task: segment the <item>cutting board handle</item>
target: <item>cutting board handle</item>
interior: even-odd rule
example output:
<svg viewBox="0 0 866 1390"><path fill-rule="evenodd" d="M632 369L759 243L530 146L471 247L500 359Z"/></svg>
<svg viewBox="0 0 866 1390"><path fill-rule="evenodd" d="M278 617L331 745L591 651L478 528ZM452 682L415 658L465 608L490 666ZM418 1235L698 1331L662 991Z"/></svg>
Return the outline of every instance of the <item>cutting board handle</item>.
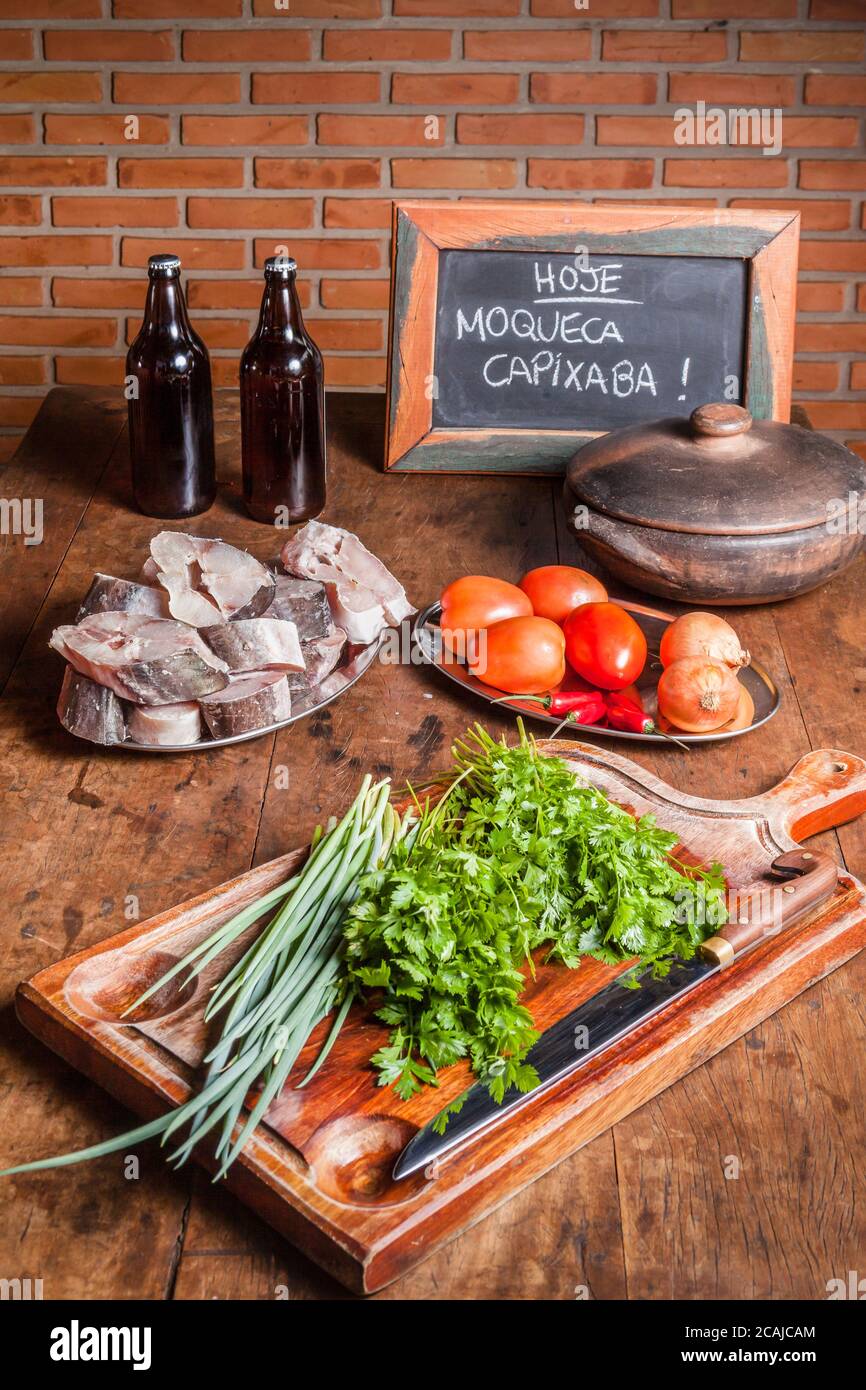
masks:
<svg viewBox="0 0 866 1390"><path fill-rule="evenodd" d="M855 754L832 749L818 749L803 756L781 782L760 797L753 798L756 810L760 809L775 829L796 843L822 831L844 824L866 811L866 761Z"/></svg>

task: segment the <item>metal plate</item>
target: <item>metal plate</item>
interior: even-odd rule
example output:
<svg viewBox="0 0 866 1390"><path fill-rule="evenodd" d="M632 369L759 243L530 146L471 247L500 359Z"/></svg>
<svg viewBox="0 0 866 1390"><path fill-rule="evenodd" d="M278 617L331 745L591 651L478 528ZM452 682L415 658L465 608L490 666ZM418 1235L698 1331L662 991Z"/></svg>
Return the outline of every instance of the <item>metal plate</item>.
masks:
<svg viewBox="0 0 866 1390"><path fill-rule="evenodd" d="M307 695L292 696L293 712L288 719L267 726L220 738L207 738L191 744L171 745L147 745L128 740L106 746L136 753L185 753L208 750L251 740L287 727L329 705L357 682L373 662L382 640L381 636L367 646L348 645L348 659L333 671L321 685Z"/></svg>
<svg viewBox="0 0 866 1390"><path fill-rule="evenodd" d="M482 683L442 648L438 625L441 605L436 601L418 614L413 628L417 646L426 661L440 670L458 685L489 703L496 703L497 707L556 726L562 722L560 717L549 714L536 705L517 696L501 700L499 693ZM740 678L753 698L755 709L754 721L748 728L734 731L715 731L701 734L675 733L676 742L692 744L732 739L763 725L777 712L781 696L773 679L761 664L753 659L749 667L740 672ZM663 631L675 619L673 614L623 601L619 605L633 616L645 634L650 653L657 653ZM594 734L620 739L669 745L671 739L665 735L625 732L591 724L566 726L567 736ZM644 670L636 683L641 692L646 713L653 719L657 714L656 689L660 667L650 654Z"/></svg>

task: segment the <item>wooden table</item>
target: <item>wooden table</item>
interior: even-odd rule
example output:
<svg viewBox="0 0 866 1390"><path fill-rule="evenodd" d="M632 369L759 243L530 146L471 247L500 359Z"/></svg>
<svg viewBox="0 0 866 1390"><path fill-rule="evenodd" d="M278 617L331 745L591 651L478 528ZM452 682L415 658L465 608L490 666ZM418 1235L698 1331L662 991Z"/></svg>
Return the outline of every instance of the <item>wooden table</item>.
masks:
<svg viewBox="0 0 866 1390"><path fill-rule="evenodd" d="M124 401L104 391L53 389L0 483L2 497L44 498L44 541L26 548L21 537L0 537L0 704L2 1027L0 1166L97 1142L131 1123L118 1105L26 1035L10 1005L16 984L51 962L303 842L321 815L346 808L363 769L415 779L444 761L450 739L476 717L505 730L509 721L465 700L427 668L378 664L335 706L279 735L212 752L166 757L96 749L66 735L53 713L62 668L46 645L51 629L71 616L95 569L132 577L158 524L131 510ZM862 1142L866 1095L862 1014L866 958L856 959L570 1159L379 1296L383 1298L634 1298L825 1298L827 1281L862 1267L864 1232ZM176 1175L149 1146L134 1167L120 1157L6 1181L0 1188L0 1276L42 1278L45 1298L322 1298L350 1296L192 1166ZM509 578L554 559L586 564L561 521L557 486L546 480L381 475L383 405L381 397L341 395L330 402L331 482L326 518L355 531L391 566L420 605L457 574L481 571ZM864 752L866 561L799 601L735 611L738 633L777 678L783 707L771 724L740 740L690 751L619 743L622 752L700 797L743 797L769 788L811 746ZM239 499L237 400L221 395L217 423L221 499L197 527L269 557L274 537L245 516ZM854 873L866 878L865 818L819 841Z"/></svg>

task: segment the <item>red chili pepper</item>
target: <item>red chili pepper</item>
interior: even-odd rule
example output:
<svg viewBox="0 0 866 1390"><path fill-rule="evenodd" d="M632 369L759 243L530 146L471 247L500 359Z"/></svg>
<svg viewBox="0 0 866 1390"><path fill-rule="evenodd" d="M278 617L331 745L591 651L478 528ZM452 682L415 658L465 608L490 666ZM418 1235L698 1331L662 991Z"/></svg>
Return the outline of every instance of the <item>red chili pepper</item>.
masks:
<svg viewBox="0 0 866 1390"><path fill-rule="evenodd" d="M607 705L607 714L609 723L611 727L620 731L624 731L647 734L652 734L658 732L656 724L641 710L631 702L624 701L619 703L609 701Z"/></svg>
<svg viewBox="0 0 866 1390"><path fill-rule="evenodd" d="M587 710L594 715L604 714L605 704L604 698L599 691L562 691L548 693L544 695L532 695L526 694L501 697L496 702L529 701L536 702L553 715L567 717L568 722L593 723L594 719L585 717Z"/></svg>

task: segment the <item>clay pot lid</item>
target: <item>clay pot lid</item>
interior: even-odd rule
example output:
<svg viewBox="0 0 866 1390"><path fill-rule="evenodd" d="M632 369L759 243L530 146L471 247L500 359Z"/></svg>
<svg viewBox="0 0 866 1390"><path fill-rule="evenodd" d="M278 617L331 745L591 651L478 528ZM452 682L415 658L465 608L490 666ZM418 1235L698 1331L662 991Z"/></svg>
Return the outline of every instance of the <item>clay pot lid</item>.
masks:
<svg viewBox="0 0 866 1390"><path fill-rule="evenodd" d="M824 435L795 425L754 420L747 409L730 403L711 403L696 408L688 418L671 417L610 432L587 444L569 461L567 484L577 500L610 517L663 530L712 535L769 534L825 525L833 498L846 505L850 492L866 493L866 466L857 455Z"/></svg>

